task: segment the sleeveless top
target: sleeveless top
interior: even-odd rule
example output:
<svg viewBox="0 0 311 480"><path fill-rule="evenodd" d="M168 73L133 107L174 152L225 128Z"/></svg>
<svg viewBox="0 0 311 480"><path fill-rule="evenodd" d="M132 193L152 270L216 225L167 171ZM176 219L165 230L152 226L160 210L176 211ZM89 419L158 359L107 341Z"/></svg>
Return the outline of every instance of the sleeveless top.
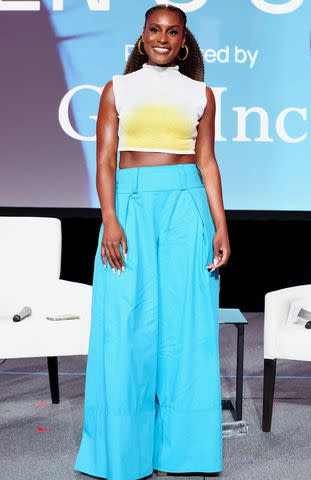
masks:
<svg viewBox="0 0 311 480"><path fill-rule="evenodd" d="M179 66L161 66L144 63L140 69L125 75L113 75L112 80L116 108L119 120L118 133L119 140L118 151L132 151L163 152L185 154L194 154L197 135L197 125L204 111L207 102L205 82L194 80L179 71Z"/></svg>

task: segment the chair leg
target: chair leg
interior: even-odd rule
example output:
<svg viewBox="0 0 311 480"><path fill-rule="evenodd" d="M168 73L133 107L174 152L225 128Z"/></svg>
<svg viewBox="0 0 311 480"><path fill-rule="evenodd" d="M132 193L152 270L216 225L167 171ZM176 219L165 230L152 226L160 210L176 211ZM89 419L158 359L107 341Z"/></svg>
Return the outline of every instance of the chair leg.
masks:
<svg viewBox="0 0 311 480"><path fill-rule="evenodd" d="M264 384L263 395L262 428L263 432L270 432L271 428L272 412L273 408L274 390L275 386L276 364L276 359L268 359L264 358Z"/></svg>
<svg viewBox="0 0 311 480"><path fill-rule="evenodd" d="M53 404L57 404L60 403L59 388L58 366L58 359L57 355L52 357L47 357L47 358L49 377L50 388L52 401Z"/></svg>

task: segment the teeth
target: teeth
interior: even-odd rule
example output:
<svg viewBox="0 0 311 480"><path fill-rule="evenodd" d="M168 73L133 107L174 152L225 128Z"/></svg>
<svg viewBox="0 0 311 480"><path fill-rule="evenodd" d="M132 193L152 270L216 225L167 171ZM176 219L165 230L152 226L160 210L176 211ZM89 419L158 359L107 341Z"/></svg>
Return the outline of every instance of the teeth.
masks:
<svg viewBox="0 0 311 480"><path fill-rule="evenodd" d="M170 50L166 48L157 47L154 47L155 50L161 52L166 52Z"/></svg>

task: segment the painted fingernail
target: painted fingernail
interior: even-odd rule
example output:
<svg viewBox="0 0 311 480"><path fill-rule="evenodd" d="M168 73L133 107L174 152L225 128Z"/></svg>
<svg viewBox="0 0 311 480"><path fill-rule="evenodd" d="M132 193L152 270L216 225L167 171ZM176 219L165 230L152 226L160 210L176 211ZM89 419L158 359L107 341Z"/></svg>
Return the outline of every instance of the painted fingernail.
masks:
<svg viewBox="0 0 311 480"><path fill-rule="evenodd" d="M118 269L118 275L122 274L121 273L120 269Z"/></svg>
<svg viewBox="0 0 311 480"><path fill-rule="evenodd" d="M103 264L105 269L107 269L107 265Z"/></svg>
<svg viewBox="0 0 311 480"><path fill-rule="evenodd" d="M112 270L113 274L117 273L115 272L115 268L113 266Z"/></svg>
<svg viewBox="0 0 311 480"><path fill-rule="evenodd" d="M123 266L121 267L123 271L125 271L125 267Z"/></svg>
<svg viewBox="0 0 311 480"><path fill-rule="evenodd" d="M124 256L127 261L127 253L124 253Z"/></svg>

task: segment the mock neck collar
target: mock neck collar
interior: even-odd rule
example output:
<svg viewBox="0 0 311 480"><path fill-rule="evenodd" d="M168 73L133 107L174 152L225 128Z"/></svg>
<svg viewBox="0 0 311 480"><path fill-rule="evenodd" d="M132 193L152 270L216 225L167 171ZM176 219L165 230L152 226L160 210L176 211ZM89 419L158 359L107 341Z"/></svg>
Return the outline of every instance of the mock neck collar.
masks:
<svg viewBox="0 0 311 480"><path fill-rule="evenodd" d="M147 63L145 63L141 66L146 70L148 69L160 72L167 71L179 71L179 67L178 65L172 66L165 66L155 65L151 65Z"/></svg>

